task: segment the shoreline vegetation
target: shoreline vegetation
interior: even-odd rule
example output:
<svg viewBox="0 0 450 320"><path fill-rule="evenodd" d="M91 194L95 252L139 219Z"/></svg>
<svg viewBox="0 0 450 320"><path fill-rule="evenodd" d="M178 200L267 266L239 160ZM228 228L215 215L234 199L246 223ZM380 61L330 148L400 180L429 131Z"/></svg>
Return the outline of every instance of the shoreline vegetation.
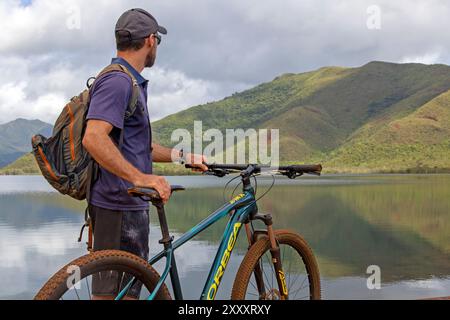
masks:
<svg viewBox="0 0 450 320"><path fill-rule="evenodd" d="M425 165L418 165L414 167L388 167L388 166L379 168L357 167L337 167L332 165L328 166L326 161L316 161L308 161L308 163L323 163L323 174L450 174L450 168L442 167L433 167ZM33 155L30 153L15 162L0 169L0 175L4 176L8 175L12 176L17 175L40 175L40 171L34 159ZM194 173L180 165L174 164L168 164L154 163L153 168L154 174L169 176L194 175L199 175L199 173ZM294 162L281 162L284 165L294 164ZM295 162L297 164L303 162Z"/></svg>

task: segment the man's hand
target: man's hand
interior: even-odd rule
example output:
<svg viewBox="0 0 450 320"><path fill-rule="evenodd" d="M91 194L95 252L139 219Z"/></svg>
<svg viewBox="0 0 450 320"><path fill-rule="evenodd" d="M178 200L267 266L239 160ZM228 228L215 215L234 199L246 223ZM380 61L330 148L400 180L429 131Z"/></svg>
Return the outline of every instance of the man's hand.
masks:
<svg viewBox="0 0 450 320"><path fill-rule="evenodd" d="M207 166L203 164L207 162L206 156L189 153L184 153L180 150L164 147L153 142L152 147L153 150L152 153L153 162L161 162L170 163L168 162L177 163L183 163L188 164L193 166L192 170L194 171L203 172L208 170Z"/></svg>
<svg viewBox="0 0 450 320"><path fill-rule="evenodd" d="M196 172L204 172L208 170L208 167L203 163L207 163L207 159L205 156L201 155L188 153L187 155L186 153L186 163L191 165L193 167L192 170Z"/></svg>
<svg viewBox="0 0 450 320"><path fill-rule="evenodd" d="M164 177L155 175L145 174L141 174L137 179L132 182L136 187L151 188L155 189L159 194L164 204L167 203L171 195L171 188L168 182Z"/></svg>

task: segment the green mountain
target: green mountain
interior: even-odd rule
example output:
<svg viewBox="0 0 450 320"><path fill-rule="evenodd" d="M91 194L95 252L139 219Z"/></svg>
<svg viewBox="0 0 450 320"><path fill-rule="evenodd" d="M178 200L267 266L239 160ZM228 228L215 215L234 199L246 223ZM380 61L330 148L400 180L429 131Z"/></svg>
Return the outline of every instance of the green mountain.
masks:
<svg viewBox="0 0 450 320"><path fill-rule="evenodd" d="M10 164L22 156L26 153L31 151L31 138L35 133L40 133L46 136L50 136L52 129L51 125L39 120L35 120L15 119L17 120L0 125L0 167Z"/></svg>
<svg viewBox="0 0 450 320"><path fill-rule="evenodd" d="M376 172L404 171L408 172L450 170L450 67L446 65L401 64L381 62L371 62L359 68L325 67L315 71L298 74L286 74L248 90L238 93L219 101L193 107L152 123L154 138L164 145L175 145L169 140L174 129L184 128L192 132L194 120L202 120L204 131L210 128L225 129L271 128L280 130L280 154L282 162L321 162L327 172ZM17 169L22 165L13 164Z"/></svg>
<svg viewBox="0 0 450 320"><path fill-rule="evenodd" d="M251 89L216 102L194 107L167 117L152 124L156 138L166 144L170 144L170 133L177 128L192 129L194 120L203 120L203 131L214 127L223 130L227 128L275 128L280 130L280 159L285 162L311 161L322 162L329 171L365 172L376 171L436 170L450 167L450 67L446 65L401 64L381 62L372 62L357 68L326 67L312 72L297 74L286 74Z"/></svg>

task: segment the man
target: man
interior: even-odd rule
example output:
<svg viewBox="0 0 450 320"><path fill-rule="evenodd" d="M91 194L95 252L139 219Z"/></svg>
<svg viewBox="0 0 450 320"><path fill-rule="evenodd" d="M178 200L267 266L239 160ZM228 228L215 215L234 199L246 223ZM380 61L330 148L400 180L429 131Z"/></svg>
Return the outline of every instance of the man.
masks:
<svg viewBox="0 0 450 320"><path fill-rule="evenodd" d="M94 227L94 250L115 249L125 250L148 260L149 250L148 242L149 232L149 204L139 198L128 196L127 189L132 186L156 188L165 204L170 196L170 186L165 178L152 174L152 162L172 162L172 156L181 152L152 143L151 131L147 107L147 81L140 73L145 68L150 68L155 63L157 48L161 40L160 34L167 34L166 29L158 24L155 18L144 9L131 9L122 14L117 23L115 30L117 50L117 56L111 63L122 65L133 75L140 89L136 110L129 118L124 117L132 94L132 80L126 73L117 71L109 72L96 80L91 90L91 100L87 117L88 121L83 141L83 145L100 166L98 177L92 187L89 206L89 211ZM92 289L94 299L112 299L116 293L119 285L117 277L93 277ZM187 154L185 158L193 163L197 170L207 170L203 156ZM138 284L129 291L127 298L134 299L139 297L140 285Z"/></svg>

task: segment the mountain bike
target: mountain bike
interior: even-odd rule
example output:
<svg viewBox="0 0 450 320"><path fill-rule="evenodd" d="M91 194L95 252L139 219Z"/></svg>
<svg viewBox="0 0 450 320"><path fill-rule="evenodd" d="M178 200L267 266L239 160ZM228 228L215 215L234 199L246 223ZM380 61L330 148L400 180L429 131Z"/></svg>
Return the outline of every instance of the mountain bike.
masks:
<svg viewBox="0 0 450 320"><path fill-rule="evenodd" d="M128 194L148 200L157 210L162 237L159 243L163 245L163 250L151 258L148 262L128 252L117 250L106 250L92 252L69 263L52 276L37 294L35 299L54 300L77 299L92 299L92 277L113 276L118 279L115 300L125 299L129 290L134 286L139 285L141 289L140 299L172 299L165 280L170 276L174 298L181 301L183 297L174 251L202 232L222 218L229 216L228 222L199 299L211 300L215 298L241 229L244 227L248 243L248 249L237 272L232 288L231 299L246 300L257 299L261 300L312 299L321 299L319 268L312 251L304 239L294 231L286 230L274 230L272 215L258 212L257 201L269 191L276 181L274 175L283 175L293 179L305 174L321 175L322 165L298 165L282 166L275 169L259 165L231 165L207 164L208 168L205 174L221 177L234 173L240 173L228 182L240 178L242 186L242 192L230 200L176 240L170 235L163 203L155 189L135 187L128 189ZM256 176L270 173L273 179L271 187L261 196L256 198L257 184ZM165 267L161 275L153 268L154 264L165 257ZM172 192L184 190L183 186L172 186ZM260 229L255 229L256 220L266 227Z"/></svg>

